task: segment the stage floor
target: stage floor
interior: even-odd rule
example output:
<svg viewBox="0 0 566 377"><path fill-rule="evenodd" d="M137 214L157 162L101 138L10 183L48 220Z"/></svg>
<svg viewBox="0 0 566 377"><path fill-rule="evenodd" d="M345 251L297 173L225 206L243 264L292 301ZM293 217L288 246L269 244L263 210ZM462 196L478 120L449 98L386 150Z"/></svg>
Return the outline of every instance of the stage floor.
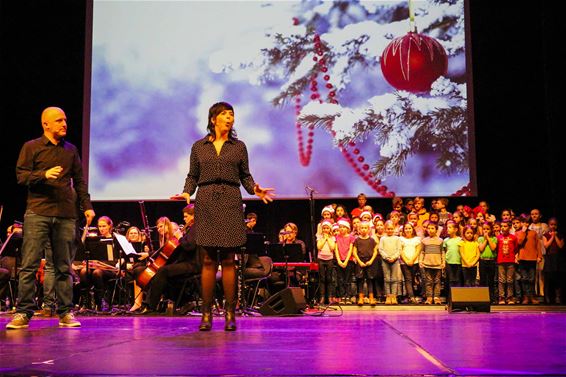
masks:
<svg viewBox="0 0 566 377"><path fill-rule="evenodd" d="M0 316L0 375L102 375L125 376L148 375L166 376L197 375L236 376L247 375L306 376L354 375L361 376L450 376L566 375L566 313L563 307L493 307L491 313L449 313L442 307L397 307L384 310L382 306L376 309L340 308L332 307L324 312L314 311L292 317L248 316L238 318L236 332L223 332L223 318L215 317L213 331L198 332L199 316L172 317L162 316L79 316L83 326L76 329L58 329L56 318L33 318L29 330L3 330L11 316Z"/></svg>

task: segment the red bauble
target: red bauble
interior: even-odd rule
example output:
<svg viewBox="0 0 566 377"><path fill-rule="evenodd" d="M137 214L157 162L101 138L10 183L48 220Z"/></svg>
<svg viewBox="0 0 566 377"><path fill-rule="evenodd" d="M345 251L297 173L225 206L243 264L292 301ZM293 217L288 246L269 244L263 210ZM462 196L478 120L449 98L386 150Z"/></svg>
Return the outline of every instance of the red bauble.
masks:
<svg viewBox="0 0 566 377"><path fill-rule="evenodd" d="M380 62L383 74L388 83L397 89L416 93L429 91L432 83L442 75L446 75L448 63L447 55L440 43L433 38L410 31L407 35L394 39L383 51Z"/></svg>

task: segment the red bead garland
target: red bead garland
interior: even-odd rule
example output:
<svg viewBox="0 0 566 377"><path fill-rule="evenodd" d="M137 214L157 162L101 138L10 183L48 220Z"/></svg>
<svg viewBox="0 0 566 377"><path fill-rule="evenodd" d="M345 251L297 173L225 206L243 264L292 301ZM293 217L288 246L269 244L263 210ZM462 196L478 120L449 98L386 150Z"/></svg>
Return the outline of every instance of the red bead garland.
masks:
<svg viewBox="0 0 566 377"><path fill-rule="evenodd" d="M387 186L381 184L381 179L377 178L370 168L369 164L365 162L366 158L360 154L360 150L356 146L356 142L350 142L346 145L344 144L340 145L340 150L342 154L355 171L372 189L383 197L391 198L395 196L395 192L389 191ZM315 55L312 60L318 65L321 72L325 73L322 78L325 82L324 86L328 92L326 99L327 103L338 104L334 87L330 82L330 77L326 63L327 59L323 56L326 48L320 40L320 35L315 34L314 39L314 49ZM301 125L297 120L296 124L299 159L302 166L309 166L312 157L314 138L314 126L309 124L308 128L306 148ZM321 97L318 87L318 76L315 72L310 79L310 99L314 101L318 99L320 103L324 103ZM470 195L471 191L468 184L451 196L465 196ZM301 99L298 94L295 98L295 106L296 116L300 115L301 107ZM330 131L333 137L337 135L330 125ZM354 148L351 152L347 149Z"/></svg>

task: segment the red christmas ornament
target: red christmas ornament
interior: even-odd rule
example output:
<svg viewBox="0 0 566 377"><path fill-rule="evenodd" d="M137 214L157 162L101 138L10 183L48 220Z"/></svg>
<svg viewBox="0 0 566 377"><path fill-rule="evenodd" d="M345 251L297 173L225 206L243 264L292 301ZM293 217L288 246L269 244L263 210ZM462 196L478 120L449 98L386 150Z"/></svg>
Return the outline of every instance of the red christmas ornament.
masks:
<svg viewBox="0 0 566 377"><path fill-rule="evenodd" d="M416 93L429 91L432 84L439 77L446 74L447 70L448 62L447 54L441 44L433 38L414 32L410 32L404 36L394 39L383 51L380 61L382 71L387 82L397 89Z"/></svg>

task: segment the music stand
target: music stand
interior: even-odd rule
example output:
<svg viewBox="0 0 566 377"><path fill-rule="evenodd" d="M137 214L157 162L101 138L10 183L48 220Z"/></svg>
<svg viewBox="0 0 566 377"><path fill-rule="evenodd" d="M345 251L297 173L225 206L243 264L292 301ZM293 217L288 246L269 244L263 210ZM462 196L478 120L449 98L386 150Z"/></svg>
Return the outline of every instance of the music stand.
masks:
<svg viewBox="0 0 566 377"><path fill-rule="evenodd" d="M21 250L23 238L22 233L18 232L12 232L3 244L0 250L0 258L7 257L13 258L13 267L11 262L10 264L10 280L8 284L10 297L10 307L15 307L16 298L15 289L12 288L12 282L17 283L18 271L18 261L21 256ZM16 283L15 286L17 287Z"/></svg>
<svg viewBox="0 0 566 377"><path fill-rule="evenodd" d="M273 262L285 262L286 287L290 287L289 286L290 281L288 271L288 262L304 262L304 256L302 250L301 244L268 244L268 255L272 258Z"/></svg>
<svg viewBox="0 0 566 377"><path fill-rule="evenodd" d="M247 239L245 245L240 248L240 253L238 257L238 261L240 265L238 271L238 295L239 307L242 311L242 315L251 315L256 314L254 310L248 307L247 299L247 295L244 291L245 280L244 273L248 260L248 255L251 254L259 256L265 256L266 252L265 245L266 241L266 237L264 233L250 232L246 234Z"/></svg>
<svg viewBox="0 0 566 377"><path fill-rule="evenodd" d="M127 259L133 257L138 256L137 252L133 245L129 242L125 236L115 232L114 231L113 236L116 242L116 247L113 249L117 249L119 254L118 262L119 268L112 295L111 302L114 302L116 291L118 288L120 295L118 301L120 305L120 303L123 305L125 301L124 298L127 291L126 286L124 281L126 269ZM132 304L129 301L128 304Z"/></svg>
<svg viewBox="0 0 566 377"><path fill-rule="evenodd" d="M80 261L84 261L87 276L91 279L92 270L90 262L92 260L107 261L112 262L119 259L119 251L114 246L114 238L105 238L98 236L90 236L85 238L84 244L84 248L79 248L75 257L75 260ZM89 306L93 303L87 303L88 309L94 309Z"/></svg>

